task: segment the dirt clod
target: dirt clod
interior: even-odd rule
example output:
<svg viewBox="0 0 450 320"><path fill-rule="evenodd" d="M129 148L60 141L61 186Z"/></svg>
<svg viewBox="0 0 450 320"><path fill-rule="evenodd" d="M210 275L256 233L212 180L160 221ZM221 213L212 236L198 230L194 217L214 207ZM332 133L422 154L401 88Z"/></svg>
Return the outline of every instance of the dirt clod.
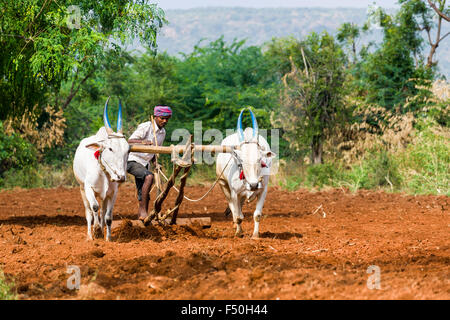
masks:
<svg viewBox="0 0 450 320"><path fill-rule="evenodd" d="M81 285L78 294L78 299L83 300L91 300L96 299L101 296L101 295L106 293L106 289L98 284L94 283L96 282L92 282L86 285L85 284Z"/></svg>

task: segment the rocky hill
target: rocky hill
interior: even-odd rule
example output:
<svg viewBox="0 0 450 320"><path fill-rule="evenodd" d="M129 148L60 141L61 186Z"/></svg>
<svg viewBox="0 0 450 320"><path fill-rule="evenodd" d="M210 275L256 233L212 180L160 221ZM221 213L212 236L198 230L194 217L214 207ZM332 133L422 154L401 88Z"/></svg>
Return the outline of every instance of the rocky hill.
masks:
<svg viewBox="0 0 450 320"><path fill-rule="evenodd" d="M274 37L294 36L301 39L312 31L321 32L325 30L333 34L343 22L353 22L361 27L367 18L367 9L355 8L337 8L333 9L321 8L267 8L263 9L249 8L196 8L184 10L166 10L166 16L169 24L163 27L162 32L159 36L158 41L159 50L174 54L191 52L201 39L205 45L209 41L215 40L223 35L225 40L231 41L235 38L239 40L247 38L246 45L260 45ZM450 79L450 37L448 37L438 49L437 56L439 60L439 66L443 73ZM379 41L381 37L381 31L375 29L361 39L360 45L369 41ZM450 31L450 24L447 23L445 31Z"/></svg>

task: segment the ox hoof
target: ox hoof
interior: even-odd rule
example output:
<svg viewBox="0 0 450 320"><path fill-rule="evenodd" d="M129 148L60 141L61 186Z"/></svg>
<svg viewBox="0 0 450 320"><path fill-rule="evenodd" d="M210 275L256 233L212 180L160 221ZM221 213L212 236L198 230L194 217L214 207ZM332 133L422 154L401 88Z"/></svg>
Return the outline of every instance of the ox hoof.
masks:
<svg viewBox="0 0 450 320"><path fill-rule="evenodd" d="M87 235L86 237L86 241L89 242L89 241L93 241L93 239L92 235Z"/></svg>
<svg viewBox="0 0 450 320"><path fill-rule="evenodd" d="M255 235L256 234L252 235L251 239L254 240L260 240L260 238L259 234Z"/></svg>
<svg viewBox="0 0 450 320"><path fill-rule="evenodd" d="M143 219L139 218L140 221L143 221L141 222L145 225L143 226L148 226L150 225L152 221L152 217L150 216L148 216Z"/></svg>
<svg viewBox="0 0 450 320"><path fill-rule="evenodd" d="M236 232L235 235L235 237L239 238L243 238L244 236L243 232Z"/></svg>
<svg viewBox="0 0 450 320"><path fill-rule="evenodd" d="M97 239L103 238L103 232L101 227L99 226L95 226L94 229L94 237Z"/></svg>

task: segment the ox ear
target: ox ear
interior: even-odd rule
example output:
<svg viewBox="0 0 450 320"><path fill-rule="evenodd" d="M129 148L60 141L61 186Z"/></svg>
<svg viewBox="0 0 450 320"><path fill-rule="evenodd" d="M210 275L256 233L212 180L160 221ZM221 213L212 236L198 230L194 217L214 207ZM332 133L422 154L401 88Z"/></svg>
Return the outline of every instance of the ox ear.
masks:
<svg viewBox="0 0 450 320"><path fill-rule="evenodd" d="M102 145L96 142L86 145L86 149L87 148L94 150L98 150L102 148Z"/></svg>
<svg viewBox="0 0 450 320"><path fill-rule="evenodd" d="M276 154L272 151L268 150L270 151L262 151L263 156L267 158L275 158L276 156Z"/></svg>

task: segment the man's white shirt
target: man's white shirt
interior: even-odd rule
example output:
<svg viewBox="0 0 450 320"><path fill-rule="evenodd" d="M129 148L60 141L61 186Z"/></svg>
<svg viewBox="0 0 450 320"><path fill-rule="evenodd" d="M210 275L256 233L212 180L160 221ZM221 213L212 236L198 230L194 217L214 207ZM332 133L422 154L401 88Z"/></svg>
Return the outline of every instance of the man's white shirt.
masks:
<svg viewBox="0 0 450 320"><path fill-rule="evenodd" d="M154 146L156 146L155 139L155 135L153 132L153 127L151 121L149 121L139 125L138 127L129 138L130 139L145 140L152 141ZM149 163L155 155L150 153L146 153L130 152L128 159L128 161L135 161L145 166ZM155 123L154 125L156 129L156 140L158 146L162 146L165 138L166 132L164 128L159 128Z"/></svg>

